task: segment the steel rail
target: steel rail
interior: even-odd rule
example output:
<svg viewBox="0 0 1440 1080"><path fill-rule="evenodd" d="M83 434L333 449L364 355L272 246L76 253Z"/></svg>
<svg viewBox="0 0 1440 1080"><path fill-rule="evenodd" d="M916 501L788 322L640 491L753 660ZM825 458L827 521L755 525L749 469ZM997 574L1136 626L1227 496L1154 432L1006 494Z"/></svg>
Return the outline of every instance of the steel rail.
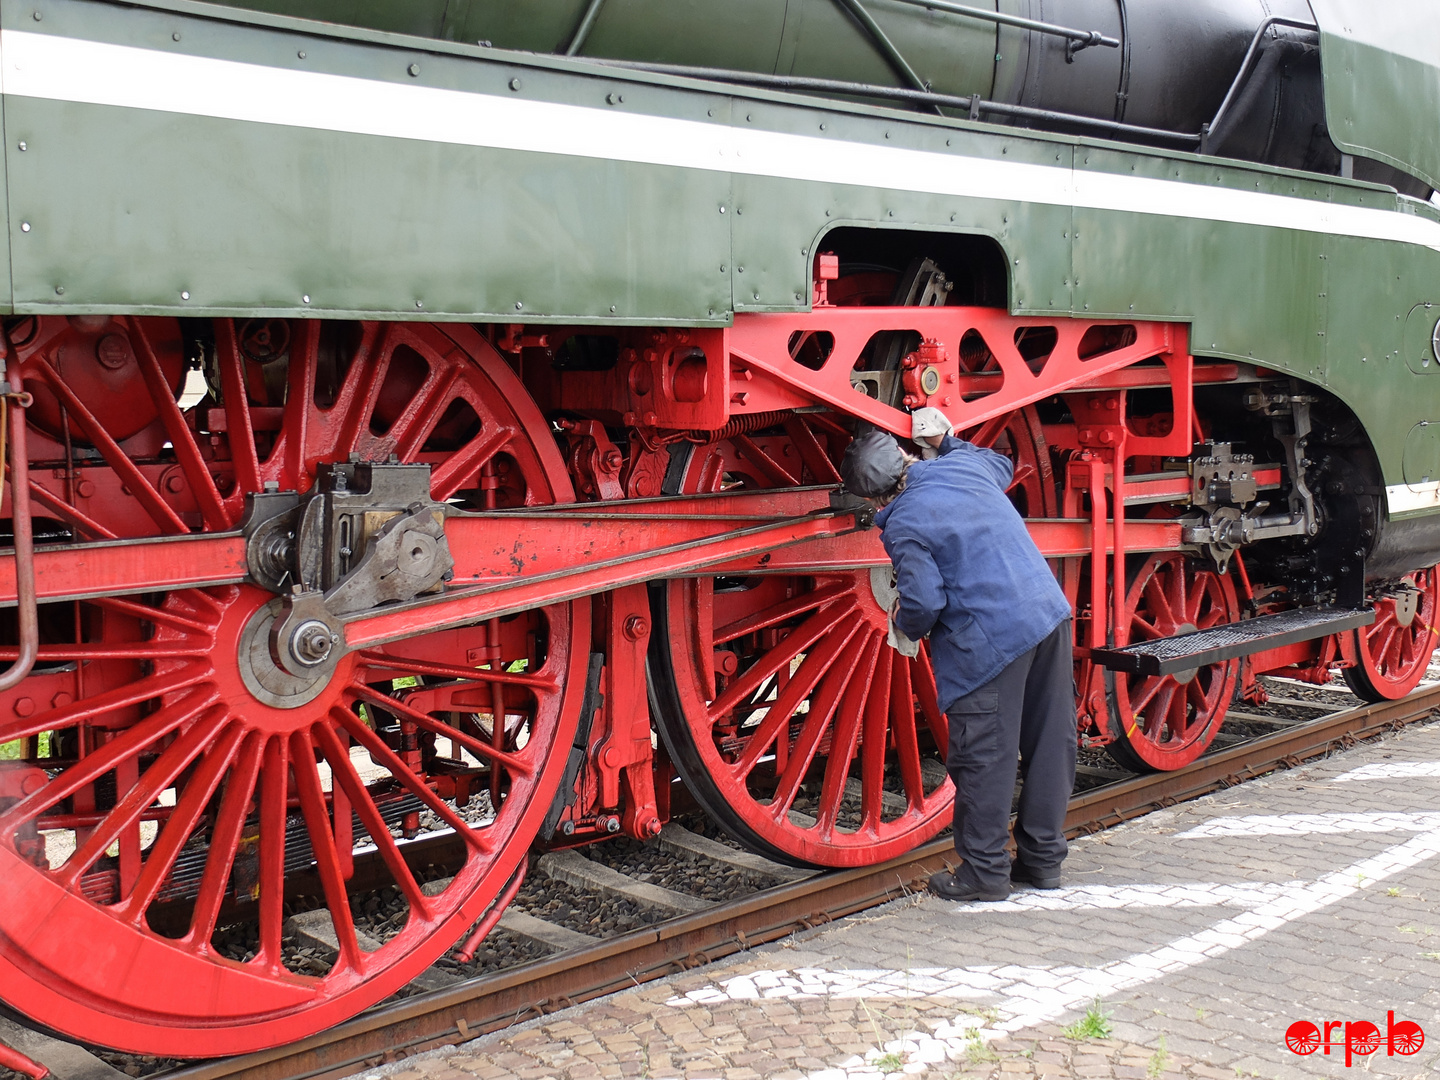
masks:
<svg viewBox="0 0 1440 1080"><path fill-rule="evenodd" d="M953 844L947 836L878 866L825 873L573 951L372 1010L330 1030L289 1045L245 1055L200 1063L165 1075L164 1080L304 1080L343 1075L403 1054L456 1043L653 979L707 963L923 889L926 879L952 860ZM1126 822L1145 813L1213 792L1402 727L1440 709L1440 684L1401 699L1335 713L1208 755L1182 771L1137 776L1072 797L1066 817L1067 835L1084 835Z"/></svg>

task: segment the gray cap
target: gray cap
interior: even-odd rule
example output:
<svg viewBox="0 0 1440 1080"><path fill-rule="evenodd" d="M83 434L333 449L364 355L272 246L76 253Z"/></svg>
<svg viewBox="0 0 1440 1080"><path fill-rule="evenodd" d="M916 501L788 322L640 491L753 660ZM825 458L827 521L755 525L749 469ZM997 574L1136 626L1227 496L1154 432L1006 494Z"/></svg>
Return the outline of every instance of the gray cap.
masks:
<svg viewBox="0 0 1440 1080"><path fill-rule="evenodd" d="M872 428L852 441L846 450L839 468L845 490L860 497L875 499L886 495L896 487L906 467L906 459L893 436L881 430Z"/></svg>

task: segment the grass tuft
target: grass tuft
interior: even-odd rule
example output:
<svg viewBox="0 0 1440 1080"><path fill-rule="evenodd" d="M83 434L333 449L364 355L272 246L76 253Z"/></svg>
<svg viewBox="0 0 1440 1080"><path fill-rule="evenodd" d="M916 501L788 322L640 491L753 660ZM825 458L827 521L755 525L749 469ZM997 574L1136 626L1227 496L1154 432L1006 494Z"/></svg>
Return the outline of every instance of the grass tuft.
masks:
<svg viewBox="0 0 1440 1080"><path fill-rule="evenodd" d="M1152 1080L1156 1080L1165 1070L1169 1063L1169 1057L1166 1038L1163 1034L1159 1037L1159 1043L1155 1053L1151 1056L1147 1068L1147 1076Z"/></svg>
<svg viewBox="0 0 1440 1080"><path fill-rule="evenodd" d="M1111 1012L1103 1009L1101 1000L1097 997L1093 1003L1087 1007L1084 1016L1065 1029L1063 1033L1066 1037L1075 1041L1083 1041L1108 1038L1113 1031L1109 1019Z"/></svg>

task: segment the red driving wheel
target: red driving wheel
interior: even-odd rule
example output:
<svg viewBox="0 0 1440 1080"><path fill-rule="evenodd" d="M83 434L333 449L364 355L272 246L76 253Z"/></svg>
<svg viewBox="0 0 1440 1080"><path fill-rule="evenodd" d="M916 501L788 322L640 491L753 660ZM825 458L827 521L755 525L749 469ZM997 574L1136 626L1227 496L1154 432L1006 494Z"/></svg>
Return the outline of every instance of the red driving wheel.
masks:
<svg viewBox="0 0 1440 1080"><path fill-rule="evenodd" d="M1374 604L1377 619L1369 626L1353 631L1358 665L1341 669L1347 684L1356 695L1371 702L1401 698L1414 690L1426 672L1440 636L1436 626L1436 614L1440 601L1440 577L1435 566L1411 575L1396 588L1378 596Z"/></svg>
<svg viewBox="0 0 1440 1080"><path fill-rule="evenodd" d="M1218 732L1235 689L1240 663L1232 660L1166 676L1149 676L1114 673L1114 694L1110 696L1110 722L1114 740L1105 748L1119 764L1134 771L1165 771L1185 767L1202 754ZM1126 598L1128 624L1117 631L1118 645L1177 635L1238 621L1240 612L1235 590L1228 577L1177 552L1150 554L1132 575Z"/></svg>
<svg viewBox="0 0 1440 1080"><path fill-rule="evenodd" d="M0 701L0 737L25 759L0 764L0 989L6 1004L63 1033L134 1052L185 1057L240 1053L299 1039L344 1020L397 990L440 956L507 890L552 801L574 733L588 652L589 603L579 601L456 630L425 632L391 646L345 656L330 677L302 687L277 681L260 659L274 595L249 585L43 605L41 654L34 673ZM175 322L91 317L15 327L22 373L36 396L31 443L40 512L77 539L233 530L250 491L309 488L319 463L359 459L430 463L433 497L476 509L571 500L566 472L542 418L502 359L471 329L420 324L214 323L205 397L183 413L175 398L185 363ZM375 952L362 950L347 882L357 844L373 843L409 913ZM313 867L339 948L332 966L319 972L296 959L284 941L287 875ZM398 840L424 821L459 834L466 859L442 893L425 896ZM132 398L119 405L101 391L109 379ZM453 782L437 795L435 773Z"/></svg>
<svg viewBox="0 0 1440 1080"><path fill-rule="evenodd" d="M701 805L739 842L769 857L794 864L842 867L872 864L898 855L935 835L949 823L953 794L944 766L948 728L937 702L926 642L912 661L888 646L886 611L894 592L888 562L876 568L803 577L776 575L675 580L656 593L651 671L660 730L672 760ZM838 482L835 466L850 436L826 415L790 416L782 428L701 446L676 448L668 485L684 493ZM1014 498L1036 516L1055 512L1054 484L1038 420L1028 409L985 435L1017 461Z"/></svg>

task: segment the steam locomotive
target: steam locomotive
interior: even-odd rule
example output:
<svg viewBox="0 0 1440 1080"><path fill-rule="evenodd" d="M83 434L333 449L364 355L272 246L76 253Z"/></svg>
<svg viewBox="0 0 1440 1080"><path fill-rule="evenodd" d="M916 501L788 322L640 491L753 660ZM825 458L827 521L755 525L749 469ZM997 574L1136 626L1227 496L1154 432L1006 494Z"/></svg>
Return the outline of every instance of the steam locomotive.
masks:
<svg viewBox="0 0 1440 1080"><path fill-rule="evenodd" d="M621 834L646 839L691 803L752 850L799 865L860 866L899 854L947 825L946 729L925 650L907 660L885 644L890 568L864 509L838 492L837 461L860 423L908 436L912 410L939 407L962 435L1015 461L1012 497L1073 603L1080 740L1135 770L1182 768L1209 747L1234 700L1263 700L1262 672L1324 682L1337 670L1366 699L1398 698L1418 685L1436 645L1440 549L1440 153L1429 105L1440 95L1440 33L1416 0L731 0L423 0L31 1L0 6L6 257L1 263L6 543L0 581L0 999L52 1029L128 1050L189 1057L246 1051L306 1036L391 994L456 943L468 957L521 885L531 852ZM302 969L286 946L286 907L301 893L322 897L338 946L327 972ZM363 881L390 883L409 905L403 926L366 952L351 901ZM440 843L455 869L448 886L421 888Z"/></svg>

